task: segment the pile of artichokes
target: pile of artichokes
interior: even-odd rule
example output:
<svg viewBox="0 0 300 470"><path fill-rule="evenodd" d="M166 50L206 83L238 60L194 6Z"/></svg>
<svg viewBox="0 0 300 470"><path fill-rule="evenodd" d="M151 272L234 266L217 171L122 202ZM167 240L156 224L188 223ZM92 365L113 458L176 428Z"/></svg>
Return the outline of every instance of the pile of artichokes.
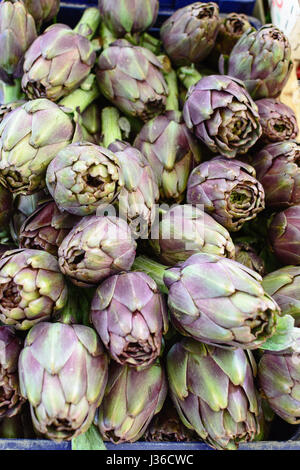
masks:
<svg viewBox="0 0 300 470"><path fill-rule="evenodd" d="M300 284L300 145L296 140L299 130L294 112L279 100L292 68L290 41L272 23L255 30L245 15L234 13L221 16L216 2L194 2L178 10L161 26L159 39L148 31L157 22L159 0L99 0L99 7L87 8L75 29L55 21L61 3L57 0L0 2L0 437L36 436L57 441L72 440L75 446L93 430L99 442L172 441L203 441L217 449L237 449L240 443L268 439L269 419L265 412L266 406L288 423L300 423L299 364Z"/></svg>

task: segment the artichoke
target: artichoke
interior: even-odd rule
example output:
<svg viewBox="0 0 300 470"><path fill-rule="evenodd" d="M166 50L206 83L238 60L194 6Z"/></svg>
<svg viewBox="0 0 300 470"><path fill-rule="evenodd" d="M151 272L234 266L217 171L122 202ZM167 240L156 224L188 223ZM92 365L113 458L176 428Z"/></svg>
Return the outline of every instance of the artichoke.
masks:
<svg viewBox="0 0 300 470"><path fill-rule="evenodd" d="M235 250L235 260L239 263L256 272L262 276L265 274L265 264L262 258L258 255L256 251L249 243L240 241L234 244ZM267 290L265 291L271 295Z"/></svg>
<svg viewBox="0 0 300 470"><path fill-rule="evenodd" d="M179 343L175 344L170 351L167 358L167 367L171 396L181 419L185 426L196 431L198 435L210 445L217 449L236 449L241 442L253 441L260 434L260 408L257 397L257 392L254 385L252 368L246 352L239 349L230 351L205 345L189 339L184 339Z"/></svg>
<svg viewBox="0 0 300 470"><path fill-rule="evenodd" d="M252 28L247 16L243 14L234 12L226 15L222 20L214 48L213 53L219 56L221 54L225 54L229 55L235 45L243 34L247 31Z"/></svg>
<svg viewBox="0 0 300 470"><path fill-rule="evenodd" d="M277 353L266 351L263 355L259 363L258 370L258 375L260 386L264 395L267 399L269 404L274 412L287 422L291 424L295 424L300 423L300 402L298 393L300 377L300 367L299 354L287 354L283 352Z"/></svg>
<svg viewBox="0 0 300 470"><path fill-rule="evenodd" d="M165 301L156 284L148 275L139 272L123 273L113 276L106 280L98 287L91 305L91 318L94 326L104 344L109 351L111 356L117 363L142 369L150 366L161 353L162 335L166 333L168 328L168 316Z"/></svg>
<svg viewBox="0 0 300 470"><path fill-rule="evenodd" d="M98 423L100 431L105 440L109 440L118 444L124 442L135 442L143 435L154 415L158 413L161 409L165 400L167 392L167 383L164 372L159 362L156 362L146 369L139 371L128 366L122 366L116 363L112 363L109 370L109 375L108 382L103 401L99 410Z"/></svg>
<svg viewBox="0 0 300 470"><path fill-rule="evenodd" d="M31 329L26 338L25 345L19 360L19 373L21 393L30 403L33 425L38 432L46 437L59 441L71 439L86 431L92 423L97 408L101 402L107 381L108 367L108 359L96 334L93 329L80 325L71 325L43 322Z"/></svg>
<svg viewBox="0 0 300 470"><path fill-rule="evenodd" d="M256 142L261 135L262 131L259 121L258 108L247 92L242 82L231 77L223 75L211 75L201 79L198 83L190 88L185 102L183 111L184 117L187 127L193 131L197 137L207 145L212 152L221 154L229 158L233 158L240 154L246 153Z"/></svg>
<svg viewBox="0 0 300 470"><path fill-rule="evenodd" d="M5 187L0 184L0 229L1 231L6 230L9 223L13 208L13 198L11 192L5 188Z"/></svg>
<svg viewBox="0 0 300 470"><path fill-rule="evenodd" d="M281 30L270 24L262 26L258 31L254 30L247 30L243 35L232 50L229 57L221 56L219 64L220 73L224 73L243 81L249 93L253 99L257 100L261 98L275 98L279 96L290 75L293 65L291 58L291 47L287 38Z"/></svg>
<svg viewBox="0 0 300 470"><path fill-rule="evenodd" d="M210 216L199 209L190 205L180 205L171 209L162 215L159 225L159 235L158 239L153 238L149 240L149 244L155 255L161 262L169 266L174 266L179 262L184 261L194 254L200 252L214 254L230 258L234 258L235 254L234 246L231 238L227 230Z"/></svg>
<svg viewBox="0 0 300 470"><path fill-rule="evenodd" d="M121 271L129 271L135 258L136 250L136 243L126 222L119 218L112 216L90 216L82 219L70 232L65 238L60 246L58 251L60 268L63 274L67 275L74 284L79 286L88 287L99 284L100 282L108 277Z"/></svg>
<svg viewBox="0 0 300 470"><path fill-rule="evenodd" d="M270 273L263 278L262 285L266 292L276 301L280 308L283 315L290 315L294 317L296 326L300 327L300 268L295 266L287 266Z"/></svg>
<svg viewBox="0 0 300 470"><path fill-rule="evenodd" d="M57 312L63 308L67 300L67 287L64 279L59 269L58 263L55 257L45 251L21 249L13 251L6 252L5 256L0 259L0 321L8 325L12 325L16 328L22 330L27 330L37 323L52 318Z"/></svg>
<svg viewBox="0 0 300 470"><path fill-rule="evenodd" d="M155 55L147 49L138 46L134 46L125 40L117 40L102 52L97 63L97 69L96 73L99 87L104 96L123 112L129 116L138 117L146 121L163 112L166 106L166 98L168 94L168 88L162 73L163 66Z"/></svg>
<svg viewBox="0 0 300 470"><path fill-rule="evenodd" d="M298 204L282 211L281 213L276 214L270 224L268 234L274 253L283 265L300 265L300 205Z"/></svg>
<svg viewBox="0 0 300 470"><path fill-rule="evenodd" d="M22 341L17 337L12 328L5 326L0 326L0 418L8 417L10 418L19 413L24 401L21 395L19 387L18 368L18 361L20 353L22 349Z"/></svg>
<svg viewBox="0 0 300 470"><path fill-rule="evenodd" d="M50 22L57 14L59 10L60 6L60 0L21 0L24 4L27 10L33 17L35 21L39 30L44 22Z"/></svg>
<svg viewBox="0 0 300 470"><path fill-rule="evenodd" d="M58 248L68 233L80 219L79 217L73 216L67 213L61 213L54 202L49 202L43 205L42 205L31 215L25 220L20 230L19 239L20 247L32 249L43 250L55 256L58 254Z"/></svg>
<svg viewBox="0 0 300 470"><path fill-rule="evenodd" d="M180 333L206 343L238 347L245 349L255 349L264 343L274 333L280 309L270 296L266 294L261 284L261 277L254 271L232 260L209 254L200 253L192 256L185 262L167 270L164 275L164 282L169 290L168 303L171 314L171 321Z"/></svg>
<svg viewBox="0 0 300 470"><path fill-rule="evenodd" d="M80 130L73 120L73 113L68 110L57 105L46 99L38 99L26 103L8 114L0 124L0 182L14 193L23 194L30 194L37 191L45 186L45 175L47 167L56 154L74 140L80 140Z"/></svg>
<svg viewBox="0 0 300 470"><path fill-rule="evenodd" d="M300 169L298 165L300 158L300 144L292 141L286 141L282 142L275 142L264 147L257 153L247 159L256 171L256 176L264 188L266 207L273 209L282 209L291 206L300 202Z"/></svg>
<svg viewBox="0 0 300 470"><path fill-rule="evenodd" d="M34 19L27 11L21 2L11 1L3 1L0 5L0 78L8 83L10 83L15 78L20 78L22 75L22 63L25 52L36 38L37 34Z"/></svg>
<svg viewBox="0 0 300 470"><path fill-rule="evenodd" d="M188 65L191 63L198 63L205 59L210 53L214 47L220 24L219 12L219 8L216 3L212 2L205 3L201 2L197 2L178 10L162 25L160 33L164 48L169 56L176 66Z"/></svg>
<svg viewBox="0 0 300 470"><path fill-rule="evenodd" d="M294 111L288 106L273 98L264 98L266 99L257 100L256 103L260 119L260 123L262 127L262 133L261 140L266 144L288 140L292 140L297 137L299 130L296 117Z"/></svg>
<svg viewBox="0 0 300 470"><path fill-rule="evenodd" d="M180 203L185 197L186 188L189 175L194 166L200 162L201 158L199 146L190 132L185 125L183 119L182 114L178 111L169 111L161 115L146 123L136 138L134 144L143 154L147 159L155 174L159 185L161 201L170 202L176 202Z"/></svg>
<svg viewBox="0 0 300 470"><path fill-rule="evenodd" d="M187 203L197 205L199 204L204 205L204 210L212 215L213 218L230 231L237 231L241 229L244 223L256 217L265 207L263 187L255 177L255 170L248 164L235 160L230 160L219 157L203 163L196 167L191 174L188 182L187 197Z"/></svg>
<svg viewBox="0 0 300 470"><path fill-rule="evenodd" d="M143 32L152 26L157 19L159 4L158 0L114 0L113 4L110 0L99 0L99 6L102 17L108 27L116 37L123 37L127 34L134 34Z"/></svg>
<svg viewBox="0 0 300 470"><path fill-rule="evenodd" d="M49 200L44 191L40 191L28 196L19 195L14 198L13 213L10 222L10 231L12 239L16 244L19 244L19 238L20 230L23 224L28 217L37 209L39 205Z"/></svg>

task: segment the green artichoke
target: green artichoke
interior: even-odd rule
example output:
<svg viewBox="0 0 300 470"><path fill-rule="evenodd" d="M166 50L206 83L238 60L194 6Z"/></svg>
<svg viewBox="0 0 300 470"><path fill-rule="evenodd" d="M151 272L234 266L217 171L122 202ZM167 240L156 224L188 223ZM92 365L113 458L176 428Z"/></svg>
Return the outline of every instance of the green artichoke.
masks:
<svg viewBox="0 0 300 470"><path fill-rule="evenodd" d="M64 279L59 269L58 263L55 257L46 252L37 250L25 250L21 249L8 252L0 259L0 321L8 325L12 325L16 328L22 330L27 330L37 323L52 317L63 308L67 300L67 287Z"/></svg>
<svg viewBox="0 0 300 470"><path fill-rule="evenodd" d="M203 440L216 449L228 449L232 450L238 448L239 443L252 441L260 434L260 408L253 379L253 371L246 352L239 349L228 351L221 348L211 347L189 339L184 339L179 343L175 344L170 351L167 358L167 367L171 396L181 419L185 426L196 431Z"/></svg>
<svg viewBox="0 0 300 470"><path fill-rule="evenodd" d="M57 14L59 10L60 6L60 0L21 0L24 4L27 10L33 17L39 30L44 22L46 23L51 21Z"/></svg>
<svg viewBox="0 0 300 470"><path fill-rule="evenodd" d="M48 438L59 441L71 439L86 431L92 423L97 408L101 402L107 381L108 365L108 359L96 334L91 328L80 325L71 325L43 322L31 329L26 338L25 345L19 360L19 373L21 393L30 402L32 420L36 431Z"/></svg>
<svg viewBox="0 0 300 470"><path fill-rule="evenodd" d="M109 375L108 382L103 401L99 410L98 423L99 429L105 440L109 440L115 443L130 442L135 442L143 435L154 415L158 413L161 409L165 400L167 392L167 383L164 372L159 362L157 362L146 369L139 371L128 366L122 366L116 363L112 363L109 370Z"/></svg>

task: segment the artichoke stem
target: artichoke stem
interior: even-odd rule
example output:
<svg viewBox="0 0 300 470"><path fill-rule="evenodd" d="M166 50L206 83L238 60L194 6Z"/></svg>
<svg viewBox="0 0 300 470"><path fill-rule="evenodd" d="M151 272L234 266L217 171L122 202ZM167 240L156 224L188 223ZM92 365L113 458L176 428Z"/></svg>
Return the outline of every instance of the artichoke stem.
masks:
<svg viewBox="0 0 300 470"><path fill-rule="evenodd" d="M133 271L140 271L145 273L149 275L156 283L162 293L168 294L168 290L164 283L163 279L165 271L169 268L163 265L148 258L144 256L140 256L135 259L132 268Z"/></svg>
<svg viewBox="0 0 300 470"><path fill-rule="evenodd" d="M156 38L148 33L143 33L141 36L139 45L145 48L146 48L156 55L162 54L161 53L162 48L162 44L161 40Z"/></svg>
<svg viewBox="0 0 300 470"><path fill-rule="evenodd" d="M87 78L81 85L81 87L77 89L61 100L60 99L59 105L66 107L74 111L78 111L81 113L96 99L100 96L100 93L94 75L90 74Z"/></svg>
<svg viewBox="0 0 300 470"><path fill-rule="evenodd" d="M107 107L102 110L101 118L102 124L102 130L103 138L102 143L104 147L108 147L109 145L117 140L122 140L122 134L121 129L119 123L120 115L117 109L112 107Z"/></svg>
<svg viewBox="0 0 300 470"><path fill-rule="evenodd" d="M166 110L169 111L178 111L179 109L179 105L178 94L179 96L177 77L176 72L172 69L169 73L165 74L164 75L166 82L168 86L169 92L166 103Z"/></svg>
<svg viewBox="0 0 300 470"><path fill-rule="evenodd" d="M100 12L95 6L90 8L86 9L81 18L79 22L74 29L76 33L80 34L90 40L93 38L99 27L101 21L101 17Z"/></svg>
<svg viewBox="0 0 300 470"><path fill-rule="evenodd" d="M191 86L192 86L196 84L202 78L203 78L200 72L193 65L191 66L186 66L180 67L177 71L178 77L181 82L188 91Z"/></svg>
<svg viewBox="0 0 300 470"><path fill-rule="evenodd" d="M7 104L11 102L17 101L23 98L24 96L21 90L21 79L15 79L14 85L10 85L2 81L0 81L0 104Z"/></svg>
<svg viewBox="0 0 300 470"><path fill-rule="evenodd" d="M103 49L105 49L109 47L111 43L113 43L117 39L113 34L106 26L103 21L102 23L101 21L100 28L100 36Z"/></svg>

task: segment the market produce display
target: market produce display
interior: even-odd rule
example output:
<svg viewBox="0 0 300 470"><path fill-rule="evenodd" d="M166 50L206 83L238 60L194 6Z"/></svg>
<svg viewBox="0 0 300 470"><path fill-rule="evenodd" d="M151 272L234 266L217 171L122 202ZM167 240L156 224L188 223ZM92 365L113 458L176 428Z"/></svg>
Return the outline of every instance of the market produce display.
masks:
<svg viewBox="0 0 300 470"><path fill-rule="evenodd" d="M114 443L201 441L216 449L237 449L241 443L267 439L274 423L300 423L298 383L300 379L300 158L299 129L295 113L279 100L292 68L291 47L284 33L270 23L255 30L251 18L237 12L223 14L215 2L191 2L158 22L159 0L99 0L98 6L87 7L76 26L61 23L60 0L2 0L0 10L0 438L25 438L70 441L73 449L104 449L107 441Z"/></svg>

